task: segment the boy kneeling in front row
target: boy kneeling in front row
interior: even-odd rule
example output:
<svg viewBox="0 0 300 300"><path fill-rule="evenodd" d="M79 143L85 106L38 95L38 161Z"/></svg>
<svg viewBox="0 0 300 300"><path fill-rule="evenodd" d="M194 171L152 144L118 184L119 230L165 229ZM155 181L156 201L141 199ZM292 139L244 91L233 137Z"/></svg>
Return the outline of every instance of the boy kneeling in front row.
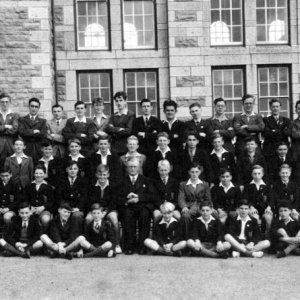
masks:
<svg viewBox="0 0 300 300"><path fill-rule="evenodd" d="M4 235L4 239L0 239L0 245L10 254L19 256L25 258L30 258L31 252L37 252L42 249L43 245L42 241L40 239L41 230L38 219L34 216L31 215L31 210L29 202L22 202L19 206L18 212L18 216L13 217L12 221Z"/></svg>
<svg viewBox="0 0 300 300"><path fill-rule="evenodd" d="M200 210L201 216L193 221L193 228L191 238L187 241L187 245L196 255L214 258L223 258L225 259L229 257L228 251L231 247L229 242L224 241L224 235L223 226L220 221L212 217L212 211L213 213L212 204L210 201L205 201L200 204Z"/></svg>
<svg viewBox="0 0 300 300"><path fill-rule="evenodd" d="M225 236L225 240L229 242L233 248L232 255L234 257L238 257L242 254L243 256L261 258L264 254L263 250L264 250L270 247L270 240L262 240L262 236L260 230L257 220L249 216L250 210L250 203L246 200L242 199L238 204L237 208L238 216L231 220L230 220L227 232Z"/></svg>
<svg viewBox="0 0 300 300"><path fill-rule="evenodd" d="M164 202L160 207L160 211L163 217L162 220L155 225L153 233L153 239L147 238L144 242L145 246L150 249L156 253L164 255L170 255L181 256L181 250L185 249L187 243L183 239L184 232L183 231L183 227L173 216L175 208L174 204L168 202Z"/></svg>

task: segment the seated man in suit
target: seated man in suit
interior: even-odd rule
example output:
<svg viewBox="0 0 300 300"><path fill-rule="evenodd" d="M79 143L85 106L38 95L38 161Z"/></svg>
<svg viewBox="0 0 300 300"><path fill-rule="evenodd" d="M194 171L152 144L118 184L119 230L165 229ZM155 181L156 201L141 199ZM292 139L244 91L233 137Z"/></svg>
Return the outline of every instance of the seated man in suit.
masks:
<svg viewBox="0 0 300 300"><path fill-rule="evenodd" d="M95 132L96 134L96 127L92 119L85 117L86 111L86 104L82 101L77 101L74 106L76 114L76 117L68 119L65 127L62 132L64 138L68 141L71 139L77 139L81 142L82 150L81 148L82 153L85 157L89 157L93 148L92 149L92 144L94 137Z"/></svg>
<svg viewBox="0 0 300 300"><path fill-rule="evenodd" d="M28 156L32 157L33 162L36 164L39 159L40 159L42 155L41 148L41 143L47 136L47 127L46 120L39 117L38 112L40 107L40 103L39 99L35 98L31 98L29 101L29 114L19 119L19 134L24 140L26 144L26 148L24 152Z"/></svg>
<svg viewBox="0 0 300 300"><path fill-rule="evenodd" d="M53 118L52 120L47 121L47 139L52 142L53 148L53 156L58 158L62 158L65 156L66 152L66 144L63 134L62 136L62 131L66 125L67 120L62 118L63 112L63 107L57 104L52 106L52 110Z"/></svg>
<svg viewBox="0 0 300 300"><path fill-rule="evenodd" d="M139 244L139 254L146 254L146 250L144 246L144 240L149 236L151 216L153 209L153 201L154 193L152 185L149 179L139 174L139 162L136 158L132 158L127 162L128 173L119 189L118 204L120 212L122 216L122 221L124 232L125 254L129 255L133 254L136 221L138 221L139 237L138 246Z"/></svg>
<svg viewBox="0 0 300 300"><path fill-rule="evenodd" d="M139 151L143 154L147 155L148 154L155 150L156 146L156 138L158 133L161 132L161 121L157 118L151 115L152 109L153 109L151 101L148 99L143 99L140 103L143 115L137 118L133 122L133 134L138 137L139 141Z"/></svg>
<svg viewBox="0 0 300 300"><path fill-rule="evenodd" d="M119 156L125 154L127 151L126 145L127 139L132 133L133 121L135 117L134 113L128 110L127 105L127 94L124 92L117 92L114 96L115 105L117 106L118 111L111 116L106 130L112 137L112 149L116 151Z"/></svg>

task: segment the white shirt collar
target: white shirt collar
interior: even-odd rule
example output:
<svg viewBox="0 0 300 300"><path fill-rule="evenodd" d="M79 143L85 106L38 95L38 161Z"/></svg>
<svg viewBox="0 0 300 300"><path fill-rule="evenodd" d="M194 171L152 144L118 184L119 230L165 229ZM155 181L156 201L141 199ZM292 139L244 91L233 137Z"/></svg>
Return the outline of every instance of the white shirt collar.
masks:
<svg viewBox="0 0 300 300"><path fill-rule="evenodd" d="M202 182L198 177L196 184L195 182L196 185L201 184L203 184L203 180ZM187 185L194 185L191 180L192 179L189 179L186 184Z"/></svg>
<svg viewBox="0 0 300 300"><path fill-rule="evenodd" d="M251 221L251 218L248 216L250 215L248 215L245 221L246 222ZM241 220L243 222L241 219L240 215L238 215L237 220Z"/></svg>
<svg viewBox="0 0 300 300"><path fill-rule="evenodd" d="M167 225L173 223L173 222L177 222L177 220L172 216L168 224L164 219L163 219L158 223L160 224L167 224Z"/></svg>
<svg viewBox="0 0 300 300"><path fill-rule="evenodd" d="M213 151L212 149L211 156L213 154L220 155L221 154L221 155L227 152L229 152L223 148L221 152L220 153L220 154L217 154L214 148Z"/></svg>
<svg viewBox="0 0 300 300"><path fill-rule="evenodd" d="M162 151L158 146L155 151L159 151L163 154L165 154L170 151L171 153L171 149L169 147L168 145L165 151Z"/></svg>
<svg viewBox="0 0 300 300"><path fill-rule="evenodd" d="M47 184L48 183L44 180L40 183L39 184L39 185L43 184ZM38 184L35 179L34 181L33 179L32 183L37 184Z"/></svg>
<svg viewBox="0 0 300 300"><path fill-rule="evenodd" d="M285 224L289 224L287 223L292 222L294 221L290 216L288 220L289 221ZM279 216L279 220L282 220L281 216L280 218Z"/></svg>
<svg viewBox="0 0 300 300"><path fill-rule="evenodd" d="M166 122L172 125L173 123L177 121L177 120L176 116L172 121L164 120Z"/></svg>
<svg viewBox="0 0 300 300"><path fill-rule="evenodd" d="M219 184L220 187L223 187L224 190L227 191L231 188L234 188L235 187L231 181L228 187L225 187L222 183L221 181Z"/></svg>
<svg viewBox="0 0 300 300"><path fill-rule="evenodd" d="M78 155L74 156L73 157L70 153L69 156L70 157L72 158L72 160L76 160L77 162L78 158L86 158L81 154L79 153Z"/></svg>
<svg viewBox="0 0 300 300"><path fill-rule="evenodd" d="M208 224L212 221L216 219L212 216L211 215L208 221L206 221L204 220L202 216L201 216L197 218L205 224Z"/></svg>
<svg viewBox="0 0 300 300"><path fill-rule="evenodd" d="M107 180L107 181L103 187L101 187L101 186L98 181L98 179L95 185L95 187L99 187L104 190L108 185L109 187L109 180Z"/></svg>
<svg viewBox="0 0 300 300"><path fill-rule="evenodd" d="M28 158L28 156L23 153L20 157L19 155L18 157L24 158ZM11 157L17 157L17 156L14 152L13 156L12 154Z"/></svg>
<svg viewBox="0 0 300 300"><path fill-rule="evenodd" d="M50 160L45 160L43 156L39 161L43 161L43 162L47 163L55 158L51 155L49 159Z"/></svg>
<svg viewBox="0 0 300 300"><path fill-rule="evenodd" d="M0 112L2 115L7 116L7 115L12 113L12 111L10 109L5 113L1 111Z"/></svg>
<svg viewBox="0 0 300 300"><path fill-rule="evenodd" d="M228 119L225 114L221 117L219 119L215 113L212 119L214 120L218 120L221 121L228 120Z"/></svg>
<svg viewBox="0 0 300 300"><path fill-rule="evenodd" d="M126 108L121 112L119 112L119 111L114 114L118 116L124 115L127 115L128 113L128 108Z"/></svg>
<svg viewBox="0 0 300 300"><path fill-rule="evenodd" d="M106 155L104 155L102 154L100 150L100 148L97 152L97 154L98 154L102 156L106 156L111 155L110 149L109 148Z"/></svg>
<svg viewBox="0 0 300 300"><path fill-rule="evenodd" d="M105 119L109 118L103 113L102 112L101 118ZM97 119L97 116L95 115L94 114L93 119Z"/></svg>
<svg viewBox="0 0 300 300"><path fill-rule="evenodd" d="M243 114L242 112L241 116L245 116L249 117L252 116L256 116L256 114L252 111L250 115L248 114L246 114L243 110Z"/></svg>
<svg viewBox="0 0 300 300"><path fill-rule="evenodd" d="M76 122L87 123L87 120L85 116L80 120L77 116L76 116L74 120L74 124Z"/></svg>
<svg viewBox="0 0 300 300"><path fill-rule="evenodd" d="M129 153L128 151L125 155L126 158L131 157L141 157L141 154L137 152L136 153L134 156L130 154Z"/></svg>
<svg viewBox="0 0 300 300"><path fill-rule="evenodd" d="M262 185L266 185L266 184L262 179L260 183L259 186ZM253 180L249 183L252 184L256 184L254 185L258 186L258 184Z"/></svg>

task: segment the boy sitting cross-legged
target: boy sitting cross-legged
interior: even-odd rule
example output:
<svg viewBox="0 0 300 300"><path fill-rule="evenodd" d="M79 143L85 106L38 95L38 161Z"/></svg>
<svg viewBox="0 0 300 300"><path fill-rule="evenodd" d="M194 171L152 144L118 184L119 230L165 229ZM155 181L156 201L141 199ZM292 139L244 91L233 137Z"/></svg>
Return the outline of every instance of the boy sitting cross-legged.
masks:
<svg viewBox="0 0 300 300"><path fill-rule="evenodd" d="M186 246L186 241L184 241L183 234L182 225L173 217L173 213L175 209L175 205L169 202L165 202L160 206L160 210L163 217L162 220L155 225L153 235L153 239L147 238L144 242L145 246L150 249L157 253L164 255L174 255L181 256L181 252Z"/></svg>
<svg viewBox="0 0 300 300"><path fill-rule="evenodd" d="M257 220L249 216L250 209L250 205L247 200L243 199L238 204L237 208L238 216L230 222L225 236L225 240L229 242L233 248L232 257L239 257L241 253L244 256L260 258L264 255L263 250L264 250L270 247L270 240L261 240L261 233L258 225Z"/></svg>
<svg viewBox="0 0 300 300"><path fill-rule="evenodd" d="M187 242L187 246L197 255L213 258L225 258L225 259L229 257L228 251L231 247L230 243L224 240L224 234L223 227L220 221L212 217L212 211L213 213L212 204L210 201L205 201L200 204L200 208L201 216L193 221L193 229L191 234L191 238Z"/></svg>

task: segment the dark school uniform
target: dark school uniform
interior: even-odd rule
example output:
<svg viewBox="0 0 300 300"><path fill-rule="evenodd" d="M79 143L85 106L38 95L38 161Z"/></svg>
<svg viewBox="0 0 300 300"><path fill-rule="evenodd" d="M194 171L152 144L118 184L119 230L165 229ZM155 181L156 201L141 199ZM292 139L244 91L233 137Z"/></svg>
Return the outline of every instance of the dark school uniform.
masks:
<svg viewBox="0 0 300 300"><path fill-rule="evenodd" d="M185 126L184 122L176 119L171 125L167 120L163 120L162 123L162 127L161 131L164 132L168 133L170 141L169 148L170 146L171 150L175 150L177 153L181 153L183 149L183 144L185 140L185 135L184 137L185 131Z"/></svg>
<svg viewBox="0 0 300 300"><path fill-rule="evenodd" d="M60 178L64 176L65 172L65 170L63 166L63 161L62 159L54 158L48 162L48 164L42 159L39 160L38 163L39 164L43 166L46 170L46 176L45 181L50 185L56 188L59 184L60 180Z"/></svg>
<svg viewBox="0 0 300 300"><path fill-rule="evenodd" d="M63 169L63 172L60 177L62 177L66 175L66 169L68 165L71 161L76 161L78 165L79 169L79 173L77 174L82 178L87 178L89 173L88 167L89 167L88 163L88 159L84 156L80 154L77 160L73 157L70 155L67 156L62 159L61 161Z"/></svg>
<svg viewBox="0 0 300 300"><path fill-rule="evenodd" d="M16 185L10 180L5 186L1 179L0 182L0 207L3 208L9 208L9 211L12 211L17 212L21 189L20 187Z"/></svg>

